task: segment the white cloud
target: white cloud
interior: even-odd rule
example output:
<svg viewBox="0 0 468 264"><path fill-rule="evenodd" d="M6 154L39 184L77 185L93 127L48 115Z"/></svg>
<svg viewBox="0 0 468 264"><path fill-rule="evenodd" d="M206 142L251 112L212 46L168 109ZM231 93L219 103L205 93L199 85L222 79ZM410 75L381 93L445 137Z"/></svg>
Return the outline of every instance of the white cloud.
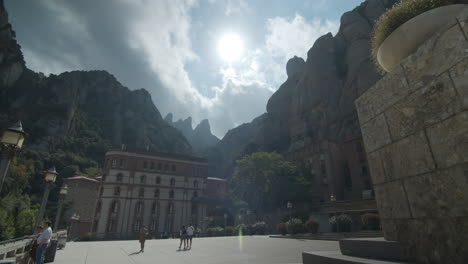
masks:
<svg viewBox="0 0 468 264"><path fill-rule="evenodd" d="M268 35L266 37L266 46L268 51L272 56L281 57L286 60L296 55L305 59L308 51L319 37L330 32L334 34L339 30L339 20L325 20L315 19L308 21L297 13L293 18L279 17L268 19L267 24Z"/></svg>

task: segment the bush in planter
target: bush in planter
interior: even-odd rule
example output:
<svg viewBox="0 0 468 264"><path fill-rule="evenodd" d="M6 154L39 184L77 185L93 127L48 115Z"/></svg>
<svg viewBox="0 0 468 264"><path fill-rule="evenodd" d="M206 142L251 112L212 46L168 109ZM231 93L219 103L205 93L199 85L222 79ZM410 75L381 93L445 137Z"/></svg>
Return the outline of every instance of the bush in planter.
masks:
<svg viewBox="0 0 468 264"><path fill-rule="evenodd" d="M378 214L368 213L366 213L361 216L362 224L363 222L363 227L368 230L380 230L380 219Z"/></svg>
<svg viewBox="0 0 468 264"><path fill-rule="evenodd" d="M211 227L206 229L207 236L213 237L214 236L220 236L224 235L224 229L222 227L216 226L218 227Z"/></svg>
<svg viewBox="0 0 468 264"><path fill-rule="evenodd" d="M283 236L287 234L287 224L283 222L282 222L277 225L277 229Z"/></svg>
<svg viewBox="0 0 468 264"><path fill-rule="evenodd" d="M268 225L263 221L259 221L261 222L256 222L253 226L253 230L255 234L262 235L266 234L268 229Z"/></svg>
<svg viewBox="0 0 468 264"><path fill-rule="evenodd" d="M317 233L318 231L318 230L320 223L317 221L313 219L308 220L305 224L305 228L306 227L308 232L313 233Z"/></svg>
<svg viewBox="0 0 468 264"><path fill-rule="evenodd" d="M456 4L468 4L468 0L402 0L396 4L379 18L374 27L372 35L372 56L375 64L379 70L384 71L377 61L377 53L380 46L388 36L400 26L411 19L423 13L433 9L447 5Z"/></svg>
<svg viewBox="0 0 468 264"><path fill-rule="evenodd" d="M237 235L235 232L235 228L232 226L227 226L225 229L225 233L227 236L231 236L235 234Z"/></svg>
<svg viewBox="0 0 468 264"><path fill-rule="evenodd" d="M296 234L300 233L304 231L304 226L301 219L296 218L292 218L291 220L287 222L287 227L288 233L295 234Z"/></svg>
<svg viewBox="0 0 468 264"><path fill-rule="evenodd" d="M342 232L349 232L351 231L352 221L351 217L349 215L345 214L341 214L337 216L333 216L329 218L329 223L331 224L333 233L334 232L337 232L339 226L339 231Z"/></svg>

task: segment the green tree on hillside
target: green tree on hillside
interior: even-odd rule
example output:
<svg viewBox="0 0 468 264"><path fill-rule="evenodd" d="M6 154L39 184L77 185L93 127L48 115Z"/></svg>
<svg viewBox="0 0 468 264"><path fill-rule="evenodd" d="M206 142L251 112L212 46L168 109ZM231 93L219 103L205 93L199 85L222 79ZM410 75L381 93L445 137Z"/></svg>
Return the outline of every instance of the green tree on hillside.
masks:
<svg viewBox="0 0 468 264"><path fill-rule="evenodd" d="M250 155L246 155L237 161L237 165L233 176L230 183L234 198L248 202L251 209L257 212L283 206L289 201L299 202L308 200L312 180L309 175L304 174L292 163L285 160L282 155L274 152L270 153L266 152L257 152Z"/></svg>

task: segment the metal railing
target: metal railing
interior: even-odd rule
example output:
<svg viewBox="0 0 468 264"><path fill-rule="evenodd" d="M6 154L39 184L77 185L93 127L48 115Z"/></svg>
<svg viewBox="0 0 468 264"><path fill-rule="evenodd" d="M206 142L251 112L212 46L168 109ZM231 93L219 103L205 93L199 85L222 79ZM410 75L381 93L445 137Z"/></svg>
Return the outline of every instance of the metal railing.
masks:
<svg viewBox="0 0 468 264"><path fill-rule="evenodd" d="M23 237L17 238L10 240L0 242L0 260L10 259L14 259L18 263L26 263L29 258L29 253L33 239L33 236L27 236ZM64 230L58 231L53 234L51 239L58 239L59 237L66 236L67 232Z"/></svg>

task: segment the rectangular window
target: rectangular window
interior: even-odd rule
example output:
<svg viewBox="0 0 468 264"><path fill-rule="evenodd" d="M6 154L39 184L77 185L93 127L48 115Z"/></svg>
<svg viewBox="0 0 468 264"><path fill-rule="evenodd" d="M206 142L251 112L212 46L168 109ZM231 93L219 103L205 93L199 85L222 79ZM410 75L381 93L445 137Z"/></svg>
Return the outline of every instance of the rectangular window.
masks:
<svg viewBox="0 0 468 264"><path fill-rule="evenodd" d="M147 164L146 160L143 164L143 168L146 169L147 168Z"/></svg>
<svg viewBox="0 0 468 264"><path fill-rule="evenodd" d="M112 162L112 168L115 168L117 164L117 160L115 159L113 159Z"/></svg>
<svg viewBox="0 0 468 264"><path fill-rule="evenodd" d="M124 168L125 166L125 160L121 159L120 162L120 168Z"/></svg>

